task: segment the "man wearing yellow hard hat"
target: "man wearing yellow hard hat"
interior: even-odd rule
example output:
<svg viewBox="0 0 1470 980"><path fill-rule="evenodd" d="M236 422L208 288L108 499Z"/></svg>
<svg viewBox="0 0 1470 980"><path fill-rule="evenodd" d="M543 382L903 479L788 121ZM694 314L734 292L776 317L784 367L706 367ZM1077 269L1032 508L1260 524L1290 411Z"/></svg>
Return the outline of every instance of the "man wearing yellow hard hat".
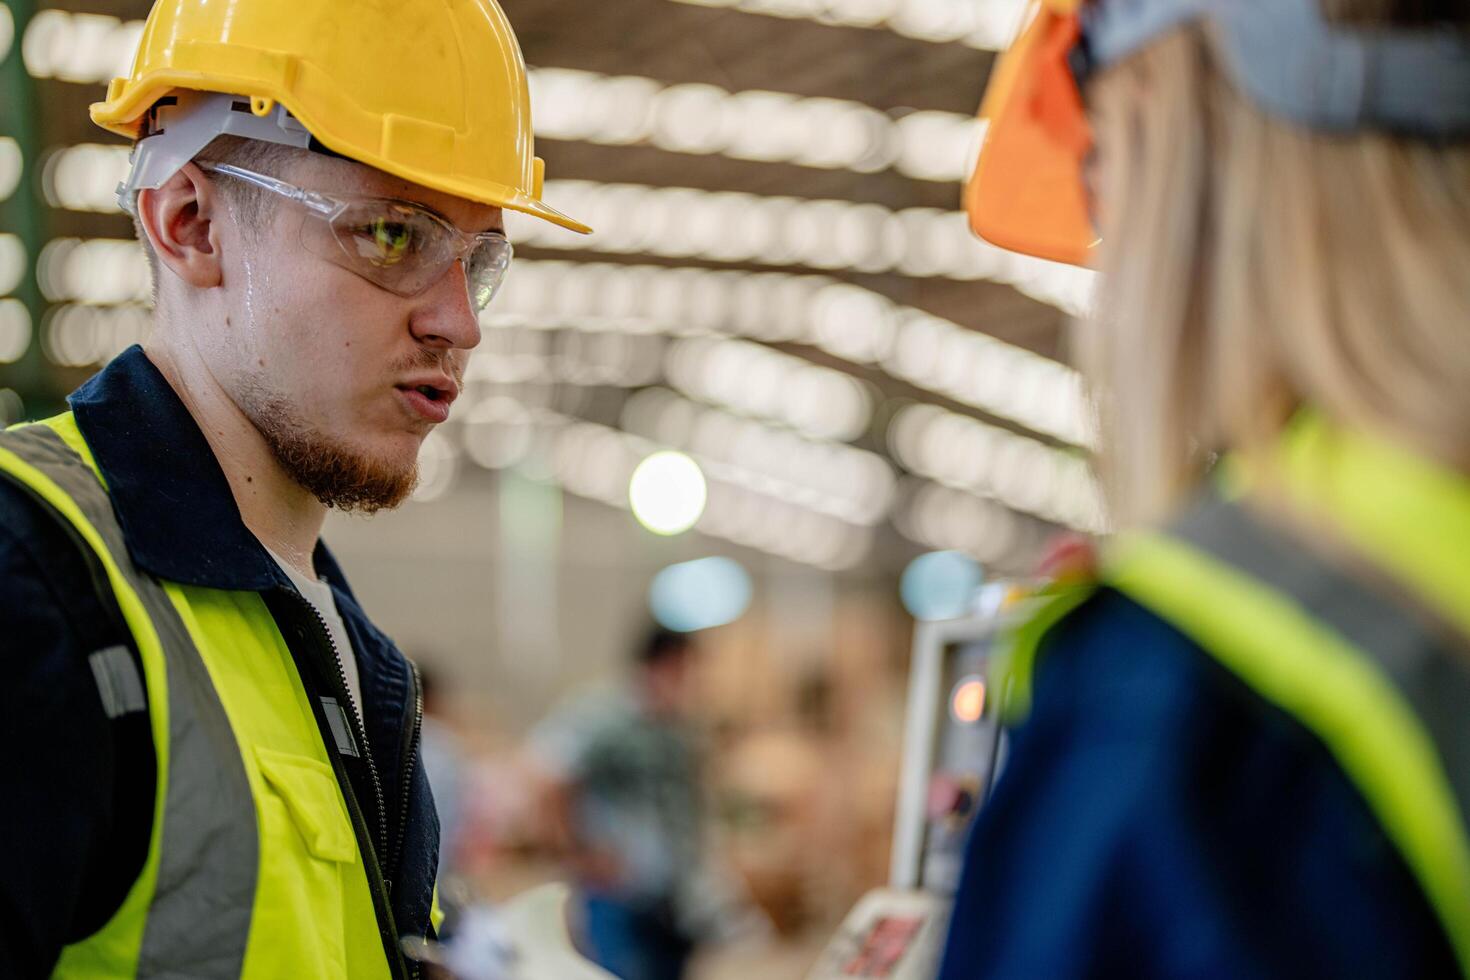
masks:
<svg viewBox="0 0 1470 980"><path fill-rule="evenodd" d="M138 142L120 200L135 219L156 273L155 327L145 347L127 350L71 397L69 413L0 433L0 619L8 675L0 711L14 736L6 768L4 826L11 853L1 885L0 975L8 977L414 977L401 941L434 934L437 820L420 758L421 695L415 669L367 618L319 535L328 508L369 513L401 503L413 486L419 444L450 413L486 307L510 264L504 208L586 231L541 201L542 165L533 152L525 69L514 35L494 0L160 0L151 12L129 77L114 81L93 120Z"/></svg>
<svg viewBox="0 0 1470 980"><path fill-rule="evenodd" d="M1118 533L1102 547L1096 582L1055 591L1010 650L1008 714L1015 725L1006 769L976 823L954 909L940 978L1373 978L1470 976L1470 164L1470 4L1448 0L1045 0L997 67L983 109L989 132L966 196L974 230L997 245L1099 269L1097 305L1078 331L1104 437L1098 460Z"/></svg>

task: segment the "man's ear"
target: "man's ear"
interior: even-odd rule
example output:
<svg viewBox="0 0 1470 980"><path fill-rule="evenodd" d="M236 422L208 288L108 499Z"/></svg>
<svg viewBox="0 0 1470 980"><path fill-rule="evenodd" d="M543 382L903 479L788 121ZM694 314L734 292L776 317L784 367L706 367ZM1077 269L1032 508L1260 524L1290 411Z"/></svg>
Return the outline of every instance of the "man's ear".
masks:
<svg viewBox="0 0 1470 980"><path fill-rule="evenodd" d="M202 289L220 285L223 279L219 229L216 222L227 213L212 182L194 163L187 163L158 188L141 190L137 199L138 218L161 264L190 286Z"/></svg>

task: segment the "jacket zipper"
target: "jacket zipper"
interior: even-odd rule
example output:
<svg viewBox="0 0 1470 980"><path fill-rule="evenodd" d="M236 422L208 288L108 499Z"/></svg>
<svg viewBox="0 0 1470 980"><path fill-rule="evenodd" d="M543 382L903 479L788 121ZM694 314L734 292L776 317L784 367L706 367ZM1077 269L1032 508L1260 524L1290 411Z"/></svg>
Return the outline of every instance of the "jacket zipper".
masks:
<svg viewBox="0 0 1470 980"><path fill-rule="evenodd" d="M320 635L326 639L339 686L339 693L346 707L346 713L352 729L352 736L357 745L360 757L365 760L376 803L378 836L376 843L379 853L387 854L387 832L385 799L380 777L373 754L370 750L365 735L365 726L349 686L341 653L321 613L313 604L301 597L303 605L309 610L320 629Z"/></svg>
<svg viewBox="0 0 1470 980"><path fill-rule="evenodd" d="M380 934L391 975L397 978L416 978L419 971L406 962L400 946L395 919L390 905L388 887L378 855L384 854L369 831L341 753L325 716L326 707L311 689L315 687L304 670L298 662L298 671L318 718L318 726L347 806L367 876ZM312 604L293 589L279 588L275 593L288 596L294 608L308 610L318 629L318 650L330 651L338 687L333 693L350 708L345 713L352 727L352 735L358 746L358 757L365 761L374 793L378 816L378 840L386 842L386 811L379 773L365 737L363 725L347 686L345 670L339 652L322 616Z"/></svg>
<svg viewBox="0 0 1470 980"><path fill-rule="evenodd" d="M413 705L413 719L407 731L402 749L399 787L400 797L399 819L393 849L387 866L396 874L402 857L410 806L410 797L416 752L421 734L424 710L422 684L418 667L412 660L408 660L410 689ZM391 895L391 881L388 888Z"/></svg>

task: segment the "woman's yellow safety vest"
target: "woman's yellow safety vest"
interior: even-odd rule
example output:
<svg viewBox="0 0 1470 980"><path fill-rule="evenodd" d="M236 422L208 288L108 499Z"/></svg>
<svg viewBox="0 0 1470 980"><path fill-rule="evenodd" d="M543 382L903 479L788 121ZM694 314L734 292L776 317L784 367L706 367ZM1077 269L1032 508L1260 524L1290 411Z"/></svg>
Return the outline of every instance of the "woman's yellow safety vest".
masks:
<svg viewBox="0 0 1470 980"><path fill-rule="evenodd" d="M99 471L70 413L0 433L0 477L8 478L52 509L72 531L110 587L142 661L141 680L132 653L119 647L89 657L108 714L147 707L157 762L157 784L150 846L143 869L115 915L98 932L64 949L53 976L64 978L176 977L181 978L366 978L403 976L404 968L383 889L376 904L369 878L381 881L374 856L359 847L339 777L291 652L261 595L162 582L134 567Z"/></svg>
<svg viewBox="0 0 1470 980"><path fill-rule="evenodd" d="M1464 975L1470 975L1470 632L1470 480L1380 442L1330 429L1318 420L1304 419L1288 436L1278 472L1290 498L1340 529L1351 551L1371 561L1374 572L1347 571L1234 501L1210 493L1168 531L1125 534L1110 547L1101 582L1124 593L1179 629L1267 701L1284 710L1321 740L1359 791L1425 893L1453 946ZM1027 711L1036 652L1046 633L1089 596L1091 588L1072 588L1052 596L1014 639L1005 668L1005 713L1013 720ZM1395 588L1412 597L1407 602L1389 598Z"/></svg>

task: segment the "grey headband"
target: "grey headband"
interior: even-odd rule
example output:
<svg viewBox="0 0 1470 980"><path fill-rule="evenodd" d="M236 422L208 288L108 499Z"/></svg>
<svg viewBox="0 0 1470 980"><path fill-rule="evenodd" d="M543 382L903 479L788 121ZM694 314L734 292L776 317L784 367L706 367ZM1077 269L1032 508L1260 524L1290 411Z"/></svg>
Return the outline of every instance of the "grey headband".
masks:
<svg viewBox="0 0 1470 980"><path fill-rule="evenodd" d="M128 179L117 187L118 204L129 214L135 213L137 192L143 189L156 189L204 149L216 136L229 135L302 148L311 148L313 136L281 104L275 104L266 116L256 116L250 109L250 97L178 90L153 107L152 133L138 140L132 152L132 167Z"/></svg>
<svg viewBox="0 0 1470 980"><path fill-rule="evenodd" d="M1082 75L1118 62L1173 28L1198 20L1210 21L1226 70L1236 87L1262 110L1309 128L1338 132L1374 129L1431 139L1470 139L1470 32L1447 27L1436 29L1370 29L1337 25L1324 20L1317 0L1104 0L1083 8Z"/></svg>

